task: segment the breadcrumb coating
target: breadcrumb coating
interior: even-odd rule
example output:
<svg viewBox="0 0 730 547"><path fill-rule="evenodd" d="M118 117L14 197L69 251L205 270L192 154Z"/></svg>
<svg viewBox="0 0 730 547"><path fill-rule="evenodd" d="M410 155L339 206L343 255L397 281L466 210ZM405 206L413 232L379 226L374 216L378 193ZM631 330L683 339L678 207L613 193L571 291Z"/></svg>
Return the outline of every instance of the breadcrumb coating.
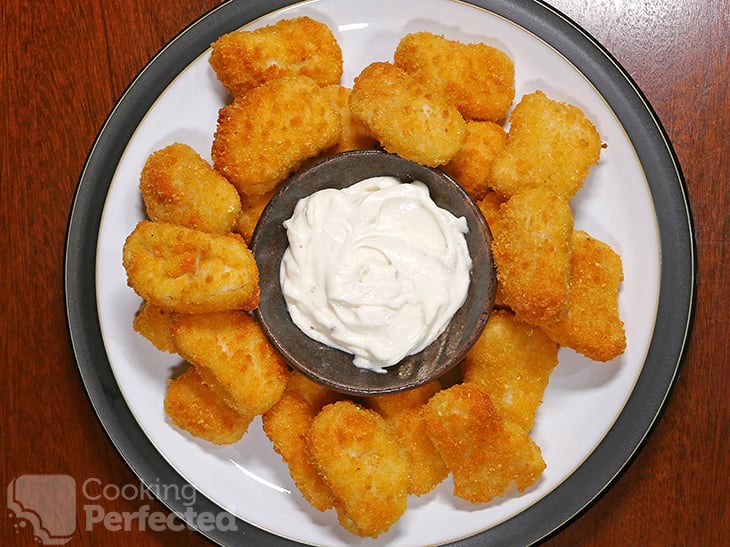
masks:
<svg viewBox="0 0 730 547"><path fill-rule="evenodd" d="M176 351L172 338L171 326L174 313L163 309L147 302L143 302L135 316L133 323L134 330L152 343L158 350L170 353L175 353Z"/></svg>

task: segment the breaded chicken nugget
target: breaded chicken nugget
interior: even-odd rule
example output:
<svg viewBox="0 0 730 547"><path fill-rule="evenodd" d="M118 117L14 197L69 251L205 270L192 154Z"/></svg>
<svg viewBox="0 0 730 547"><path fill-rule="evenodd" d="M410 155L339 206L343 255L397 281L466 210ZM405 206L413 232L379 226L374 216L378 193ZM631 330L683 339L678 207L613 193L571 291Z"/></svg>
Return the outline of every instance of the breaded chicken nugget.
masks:
<svg viewBox="0 0 730 547"><path fill-rule="evenodd" d="M126 239L123 250L123 264L127 274L129 286L145 300L166 310L187 313L199 313L235 309L253 310L259 303L258 271L253 255L238 234L211 234L161 222L141 221Z"/></svg>
<svg viewBox="0 0 730 547"><path fill-rule="evenodd" d="M492 191L487 193L484 197L477 201L477 205L484 217L493 235L494 235L495 225L498 218L499 218L501 205L506 202L500 195Z"/></svg>
<svg viewBox="0 0 730 547"><path fill-rule="evenodd" d="M310 77L321 86L339 83L343 69L342 52L330 29L324 24L307 17L281 20L275 24L252 31L238 31L224 34L211 45L212 51L209 61L220 81L233 96L238 96L268 81L287 76L301 75Z"/></svg>
<svg viewBox="0 0 730 547"><path fill-rule="evenodd" d="M533 425L538 406L542 403L544 390L547 386L551 373L558 362L558 346L541 330L518 319L509 311L494 310L491 315L480 337L467 354L463 366L464 383L476 384L489 394L491 401L501 412L507 418L529 432Z"/></svg>
<svg viewBox="0 0 730 547"><path fill-rule="evenodd" d="M441 391L432 397L423 409L429 435L454 478L454 495L474 503L483 503L503 494L514 484L520 492L535 483L545 468L540 449L521 427L502 417L492 403L488 394L476 385L462 384Z"/></svg>
<svg viewBox="0 0 730 547"><path fill-rule="evenodd" d="M442 388L437 380L414 389L394 394L366 398L366 404L381 414L395 433L408 458L410 470L409 494L422 495L430 491L447 477L448 471L441 457L428 436L424 419L421 410L427 400Z"/></svg>
<svg viewBox="0 0 730 547"><path fill-rule="evenodd" d="M235 231L243 237L247 244L249 244L261 214L275 192L274 190L260 195L241 195L241 211L236 221Z"/></svg>
<svg viewBox="0 0 730 547"><path fill-rule="evenodd" d="M317 412L324 406L344 398L343 395L311 380L295 370L291 370L289 374L286 390L296 393L306 402L314 408Z"/></svg>
<svg viewBox="0 0 730 547"><path fill-rule="evenodd" d="M272 190L305 160L336 144L341 132L341 119L337 109L313 80L304 76L291 76L270 81L235 99L233 103L220 110L212 147L212 156L215 169L231 181L242 194L251 195L264 194Z"/></svg>
<svg viewBox="0 0 730 547"><path fill-rule="evenodd" d="M184 374L169 382L164 402L165 413L171 418L173 424L195 436L216 444L222 445L235 443L243 436L254 416L241 414L227 405L205 384L195 368L191 366Z"/></svg>
<svg viewBox="0 0 730 547"><path fill-rule="evenodd" d="M427 32L419 32L404 36L398 45L394 55L395 64L416 77L420 83L435 92L442 94L450 103L455 104L465 118L498 122L503 121L514 99L515 91L514 64L507 54L500 49L481 43L466 44Z"/></svg>
<svg viewBox="0 0 730 547"><path fill-rule="evenodd" d="M233 311L191 315L177 315L173 324L173 339L179 354L195 366L204 382L227 404L245 415L258 415L267 411L278 401L286 387L288 372L282 357L272 347L256 321L245 313Z"/></svg>
<svg viewBox="0 0 730 547"><path fill-rule="evenodd" d="M500 207L500 214L494 226L492 252L505 302L521 317L531 323L541 323L559 319L567 306L569 291L571 235L573 228L573 216L567 201L545 188L535 187L517 194Z"/></svg>
<svg viewBox="0 0 730 547"><path fill-rule="evenodd" d="M172 325L173 313L147 302L143 302L135 316L133 323L134 330L143 336L153 344L159 350L170 353L175 353L176 351L172 337Z"/></svg>
<svg viewBox="0 0 730 547"><path fill-rule="evenodd" d="M491 180L492 188L507 198L524 189L537 186L546 187L568 200L580 189L592 165L598 162L602 144L600 136L596 128L580 109L572 105L551 100L540 90L523 97L511 115L508 143L492 164Z"/></svg>
<svg viewBox="0 0 730 547"><path fill-rule="evenodd" d="M339 85L332 85L323 88L323 92L336 107L340 114L342 122L342 130L338 142L331 148L326 151L327 154L334 154L351 150L357 150L372 149L376 147L377 143L376 139L371 136L366 126L361 122L353 118L350 111L349 104L350 89Z"/></svg>
<svg viewBox="0 0 730 547"><path fill-rule="evenodd" d="M490 187L490 176L492 164L497 154L503 149L507 142L507 135L502 127L492 122L479 122L473 121L466 124L467 133L464 143L455 156L443 167L444 171L459 182L473 200L479 200L485 197Z"/></svg>
<svg viewBox="0 0 730 547"><path fill-rule="evenodd" d="M390 528L406 510L409 475L408 460L395 435L380 415L374 411L363 408L348 400L344 400L325 406L314 420L307 439L308 451L311 460L332 493L340 524L354 534L361 536L376 537Z"/></svg>
<svg viewBox="0 0 730 547"><path fill-rule="evenodd" d="M548 335L560 344L571 348L596 361L608 361L623 353L626 346L624 326L620 318L618 304L618 291L623 278L622 262L620 257L609 245L594 238L582 231L574 231L572 239L571 279L571 294L566 314L560 321L542 326Z"/></svg>
<svg viewBox="0 0 730 547"><path fill-rule="evenodd" d="M439 96L429 94L403 70L389 63L377 62L366 67L356 79L350 97L350 109L353 117L366 125L371 133L388 152L395 153L409 160L432 167L447 163L458 151L466 135L466 124L457 109Z"/></svg>
<svg viewBox="0 0 730 547"><path fill-rule="evenodd" d="M168 146L151 154L145 164L140 177L140 188L147 214L151 220L171 223L206 232L219 233L226 233L232 230L241 209L240 199L235 187L211 168L209 164L188 145L177 143Z"/></svg>
<svg viewBox="0 0 730 547"><path fill-rule="evenodd" d="M319 511L324 511L334 506L334 501L327 486L323 481L315 467L310 463L306 447L305 439L319 410L307 402L296 392L287 390L275 405L263 415L262 422L264 431L273 444L275 450L282 458L287 465L292 478L305 499Z"/></svg>

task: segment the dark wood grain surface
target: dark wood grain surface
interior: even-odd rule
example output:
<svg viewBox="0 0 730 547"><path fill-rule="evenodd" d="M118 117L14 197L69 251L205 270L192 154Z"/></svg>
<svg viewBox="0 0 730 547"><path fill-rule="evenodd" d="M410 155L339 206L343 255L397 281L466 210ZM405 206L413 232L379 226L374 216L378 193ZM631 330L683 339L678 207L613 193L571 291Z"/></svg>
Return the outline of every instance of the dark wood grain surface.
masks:
<svg viewBox="0 0 730 547"><path fill-rule="evenodd" d="M95 476L104 484L126 485L138 482L103 430L86 395L71 351L64 306L63 271L65 233L74 191L86 157L105 118L135 74L176 33L218 3L214 0L117 0L110 2L63 0L46 1L4 0L0 5L2 48L0 55L0 135L1 143L0 214L3 326L0 341L2 360L2 489L19 476L33 474L63 474L81 480ZM728 137L730 133L730 8L726 0L556 0L552 3L602 42L637 82L657 112L673 144L685 174L695 218L700 261L700 281L694 331L680 379L663 416L645 446L614 486L568 527L550 539L549 545L730 545L730 460L728 456L730 372L730 283L727 279L729 244L730 167ZM205 545L208 541L190 531L111 531L99 526L85 532L84 514L79 511L73 545ZM0 518L0 544L33 545L30 527L11 517L8 508ZM140 509L140 499L103 500L105 511L134 512ZM159 502L148 500L152 511L165 511Z"/></svg>

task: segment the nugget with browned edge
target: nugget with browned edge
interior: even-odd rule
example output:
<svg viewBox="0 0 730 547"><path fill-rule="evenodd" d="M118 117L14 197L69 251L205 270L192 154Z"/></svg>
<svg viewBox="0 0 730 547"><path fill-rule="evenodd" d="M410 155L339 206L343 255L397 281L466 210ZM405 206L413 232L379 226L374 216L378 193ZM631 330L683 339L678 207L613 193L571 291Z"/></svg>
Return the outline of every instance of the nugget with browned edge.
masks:
<svg viewBox="0 0 730 547"><path fill-rule="evenodd" d="M229 406L224 402L205 384L195 368L191 367L180 376L169 382L164 402L165 411L174 425L188 432L194 436L216 444L223 445L235 443L243 436L254 416L242 414Z"/></svg>
<svg viewBox="0 0 730 547"><path fill-rule="evenodd" d="M459 384L435 394L424 407L424 414L430 437L452 474L454 482L454 495L473 503L484 503L504 494L513 484L521 492L536 482L545 468L540 449L522 428L501 415L492 403L488 394L481 388L472 384Z"/></svg>
<svg viewBox="0 0 730 547"><path fill-rule="evenodd" d="M209 61L219 80L233 96L239 96L268 81L287 76L301 75L310 77L321 86L339 83L342 74L343 64L341 49L328 26L307 16L282 20L274 24L251 31L235 31L221 36L211 45L212 51Z"/></svg>
<svg viewBox="0 0 730 547"><path fill-rule="evenodd" d="M291 391L297 393L306 402L318 411L324 406L331 403L344 398L343 395L320 384L311 380L301 373L295 370L290 370L286 391Z"/></svg>
<svg viewBox="0 0 730 547"><path fill-rule="evenodd" d="M371 133L388 152L397 154L409 160L432 167L445 164L459 151L466 134L466 123L456 108L439 96L427 93L414 79L401 69L389 63L377 62L365 68L355 80L350 97L350 109L353 117L366 125Z"/></svg>
<svg viewBox="0 0 730 547"><path fill-rule="evenodd" d="M467 44L427 32L418 32L407 35L400 40L394 55L395 64L413 75L421 84L434 92L442 94L450 103L455 104L465 118L498 122L503 121L514 99L515 91L515 78L514 63L505 52L495 47L482 43L471 43Z"/></svg>
<svg viewBox="0 0 730 547"><path fill-rule="evenodd" d="M342 124L342 130L338 142L331 148L326 151L327 154L334 154L351 150L357 150L372 149L376 147L377 143L376 139L371 136L367 127L361 122L352 117L349 106L349 98L351 89L338 85L331 85L322 89L325 94L337 108L341 116Z"/></svg>
<svg viewBox="0 0 730 547"><path fill-rule="evenodd" d="M523 97L511 113L508 144L498 155L492 166L491 179L492 188L506 198L524 189L537 186L546 187L568 200L580 189L592 166L598 162L602 145L600 136L595 126L578 107L549 99L543 92L537 91Z"/></svg>
<svg viewBox="0 0 730 547"><path fill-rule="evenodd" d="M187 315L177 315L173 324L173 339L179 354L196 367L205 383L230 406L245 415L258 415L267 411L279 400L286 386L288 373L284 360L271 345L258 324L250 315L240 312L231 311L205 314Z"/></svg>
<svg viewBox="0 0 730 547"><path fill-rule="evenodd" d="M571 279L571 294L567 311L562 319L557 322L543 325L548 335L561 345L569 347L596 361L609 361L623 353L626 347L626 340L624 326L619 314L618 299L618 291L623 278L623 272L621 258L608 244L592 237L584 231L574 231L572 239Z"/></svg>
<svg viewBox="0 0 730 547"><path fill-rule="evenodd" d="M303 76L291 76L270 81L235 99L233 103L220 110L212 147L212 156L215 169L232 182L241 193L246 195L263 194L271 191L305 160L316 155L337 143L341 132L341 119L337 108L318 85L310 78Z"/></svg>
<svg viewBox="0 0 730 547"><path fill-rule="evenodd" d="M172 337L172 321L174 313L144 301L135 315L133 322L133 329L147 339L159 350L170 353L175 353L176 351Z"/></svg>
<svg viewBox="0 0 730 547"><path fill-rule="evenodd" d="M232 231L241 209L240 199L236 188L217 172L194 150L188 145L176 143L152 153L147 159L140 177L140 188L147 214L151 220L171 223L206 232L223 233Z"/></svg>
<svg viewBox="0 0 730 547"><path fill-rule="evenodd" d="M561 317L567 307L569 293L571 236L573 228L573 217L568 202L545 187L534 187L515 195L500 207L500 213L494 225L492 251L504 300L519 316L531 323L541 323L556 320Z"/></svg>
<svg viewBox="0 0 730 547"><path fill-rule="evenodd" d="M477 385L485 390L489 395L493 404L501 410L502 414L528 432L532 428L537 410L543 399L543 395L551 374L558 362L558 345L537 327L528 324L515 317L512 312L504 310L494 310L491 315L481 335L466 355L463 366L463 382Z"/></svg>
<svg viewBox="0 0 730 547"><path fill-rule="evenodd" d="M235 309L251 310L257 307L259 298L258 271L253 255L239 234L211 234L167 223L142 221L126 239L123 250L123 264L127 274L129 286L145 300L166 310L187 313L199 313Z"/></svg>
<svg viewBox="0 0 730 547"><path fill-rule="evenodd" d="M340 524L354 534L361 536L376 537L389 529L406 511L409 476L409 462L395 435L379 414L372 410L364 408L347 399L325 406L314 420L307 439L309 456L333 495L335 506Z"/></svg>
<svg viewBox="0 0 730 547"><path fill-rule="evenodd" d="M251 239L259 220L261 214L275 192L271 191L260 195L241 195L241 211L236 221L234 231L242 236L248 245Z"/></svg>

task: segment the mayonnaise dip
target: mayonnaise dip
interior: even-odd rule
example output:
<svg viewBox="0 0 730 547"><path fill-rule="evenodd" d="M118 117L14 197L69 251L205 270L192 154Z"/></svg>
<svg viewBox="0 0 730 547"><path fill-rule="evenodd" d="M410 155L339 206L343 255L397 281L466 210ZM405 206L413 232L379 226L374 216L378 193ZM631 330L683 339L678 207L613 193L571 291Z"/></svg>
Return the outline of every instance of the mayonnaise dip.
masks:
<svg viewBox="0 0 730 547"><path fill-rule="evenodd" d="M430 197L428 187L421 182L404 183L393 177L377 177L364 180L342 190L324 189L300 200L296 205L292 217L284 222L289 242L281 263L280 284L292 320L310 338L354 355L355 366L379 372L424 349L444 331L454 314L465 302L470 280L471 259L464 234L468 231L466 220L438 207Z"/></svg>

